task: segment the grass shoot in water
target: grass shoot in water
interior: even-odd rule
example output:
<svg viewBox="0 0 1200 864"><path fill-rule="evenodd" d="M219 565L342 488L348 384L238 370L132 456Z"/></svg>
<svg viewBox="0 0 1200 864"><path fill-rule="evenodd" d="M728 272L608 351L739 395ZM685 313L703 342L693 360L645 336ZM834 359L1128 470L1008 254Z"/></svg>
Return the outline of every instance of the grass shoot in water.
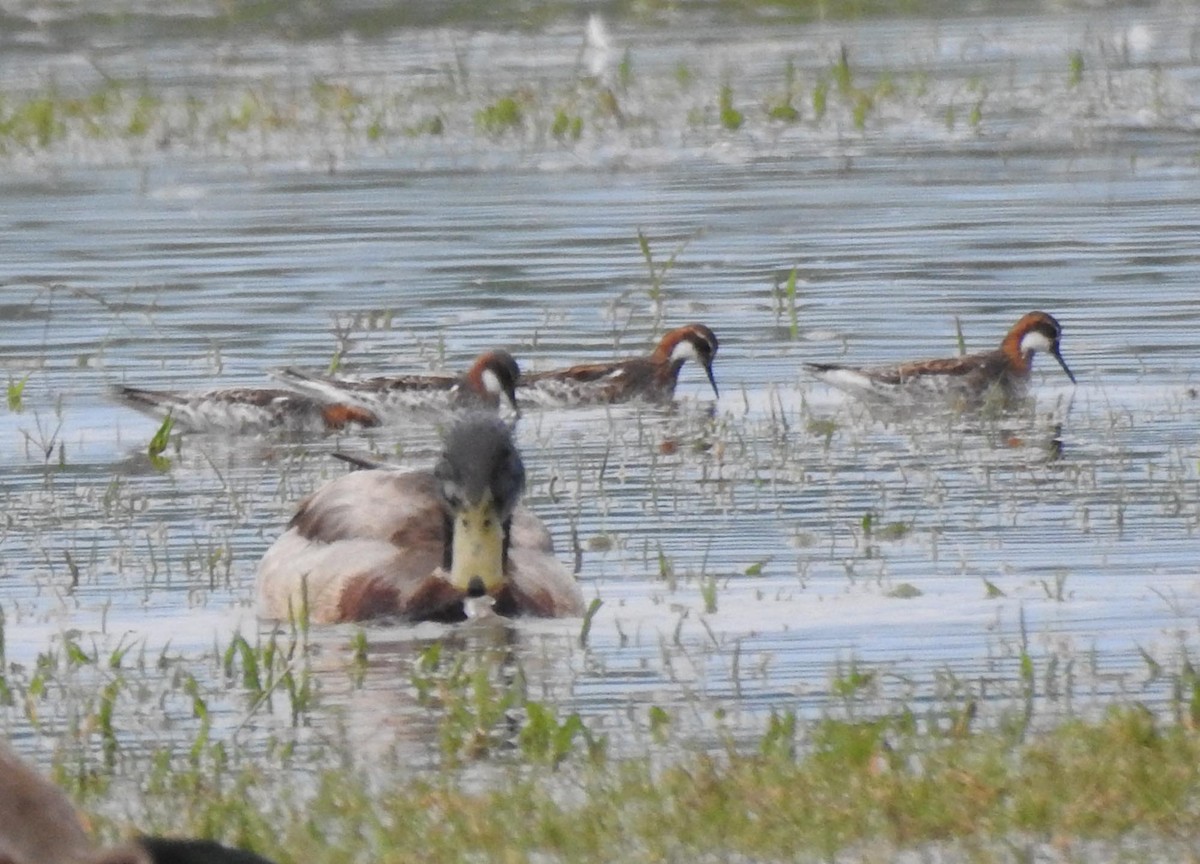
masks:
<svg viewBox="0 0 1200 864"><path fill-rule="evenodd" d="M7 402L9 410L15 413L20 413L23 409L23 395L30 376L28 374L19 379L10 379L7 388Z"/></svg>
<svg viewBox="0 0 1200 864"><path fill-rule="evenodd" d="M158 429L152 437L147 447L147 455L152 466L159 471L167 471L171 465L171 460L162 455L167 448L174 425L173 415L169 412L162 421Z"/></svg>
<svg viewBox="0 0 1200 864"><path fill-rule="evenodd" d="M720 89L718 97L718 111L719 121L722 127L729 131L736 131L741 127L744 121L744 115L734 106L732 86L728 83L724 83Z"/></svg>

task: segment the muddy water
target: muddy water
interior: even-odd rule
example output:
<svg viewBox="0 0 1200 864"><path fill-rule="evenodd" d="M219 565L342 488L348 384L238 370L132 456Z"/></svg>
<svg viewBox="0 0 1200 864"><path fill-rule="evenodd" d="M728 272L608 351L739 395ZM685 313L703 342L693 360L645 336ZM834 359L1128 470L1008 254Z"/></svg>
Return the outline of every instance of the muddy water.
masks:
<svg viewBox="0 0 1200 864"><path fill-rule="evenodd" d="M651 705L667 707L697 742L755 735L771 710L844 711L848 696L835 680L853 666L876 674L859 698L913 700L935 712L970 698L997 714L1025 697L1020 658L1031 657L1042 711L1085 710L1118 695L1164 706L1184 657L1198 651L1196 285L1200 286L1196 13L1171 4L1083 14L1036 6L964 17L839 22L733 21L703 6L672 20L609 19L605 39L586 40L583 13L520 29L482 19L257 23L242 31L217 10L188 22L133 8L118 26L12 11L0 61L8 107L24 94L93 93L107 75L155 94L155 135L90 134L76 123L52 142L8 147L0 187L1 374L26 383L19 409L0 411L5 519L0 532L6 658L25 666L70 638L105 653L122 641L177 657L212 691L213 711L250 739L277 726L231 695L211 653L234 633L265 639L252 608L254 566L299 497L339 470L325 455L334 448L372 450L417 467L434 457L436 433L420 421L330 440L180 438L168 472L154 470L143 454L157 423L113 404L106 391L119 382L174 390L263 383L271 366L325 367L337 352L356 371L461 369L483 348L507 346L529 370L646 351L664 326L701 319L721 336L715 402L699 369L684 368L676 411L641 406L528 412L517 429L531 474L530 496L569 559L578 544L584 595L604 601L583 649L577 622L519 623L503 637L534 691L636 747ZM1032 404L1004 418L878 419L806 378L803 360L881 361L956 353L956 318L970 350L992 347L1020 314L1036 307L1058 316L1077 388L1052 363L1038 362ZM374 661L364 690L351 689L341 668L353 628L320 632L325 700L424 740L407 681L414 651L443 630L370 627ZM525 101L519 127L489 134L477 114L512 92ZM548 131L558 106L585 117L577 142ZM333 84L357 95L354 110L333 115L318 96ZM744 122L736 131L722 125L717 93L727 83ZM274 118L225 123L248 103L274 105ZM832 68L845 44L854 80L841 92ZM798 122L766 117L790 91ZM414 122L443 117L442 135L414 133ZM41 715L68 723L72 709L49 704ZM640 230L651 245L653 273L637 244ZM825 85L828 107L819 115L812 93ZM796 269L794 304L780 287Z"/></svg>

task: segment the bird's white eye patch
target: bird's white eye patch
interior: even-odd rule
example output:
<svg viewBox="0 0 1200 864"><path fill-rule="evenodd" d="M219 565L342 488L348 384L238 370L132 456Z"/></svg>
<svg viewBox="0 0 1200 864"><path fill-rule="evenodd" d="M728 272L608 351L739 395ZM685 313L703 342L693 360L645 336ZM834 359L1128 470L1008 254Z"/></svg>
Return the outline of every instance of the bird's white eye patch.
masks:
<svg viewBox="0 0 1200 864"><path fill-rule="evenodd" d="M695 345L690 339L682 339L674 348L671 353L671 361L692 360L699 362L700 358Z"/></svg>
<svg viewBox="0 0 1200 864"><path fill-rule="evenodd" d="M481 380L486 391L497 396L505 393L505 389L498 375L491 369L485 369L481 375Z"/></svg>
<svg viewBox="0 0 1200 864"><path fill-rule="evenodd" d="M1053 344L1045 334L1039 330L1032 330L1023 336L1020 342L1020 350L1022 354L1039 351L1048 352L1053 349Z"/></svg>

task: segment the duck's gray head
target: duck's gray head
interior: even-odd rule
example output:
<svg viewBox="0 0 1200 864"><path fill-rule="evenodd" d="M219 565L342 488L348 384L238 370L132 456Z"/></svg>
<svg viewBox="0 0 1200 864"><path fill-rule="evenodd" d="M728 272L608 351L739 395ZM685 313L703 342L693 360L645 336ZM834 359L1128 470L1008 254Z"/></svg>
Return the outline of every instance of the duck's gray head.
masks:
<svg viewBox="0 0 1200 864"><path fill-rule="evenodd" d="M475 414L467 416L452 425L445 435L442 455L435 469L435 475L450 524L448 578L451 583L470 596L493 594L504 585L508 535L508 524L524 490L525 469L508 426L492 414Z"/></svg>

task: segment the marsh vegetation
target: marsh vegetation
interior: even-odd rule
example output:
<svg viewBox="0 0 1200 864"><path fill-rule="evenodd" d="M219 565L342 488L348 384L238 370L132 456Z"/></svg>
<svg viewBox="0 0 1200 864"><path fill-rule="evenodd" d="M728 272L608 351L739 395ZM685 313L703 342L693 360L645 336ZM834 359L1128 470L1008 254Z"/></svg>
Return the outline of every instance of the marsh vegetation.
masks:
<svg viewBox="0 0 1200 864"><path fill-rule="evenodd" d="M589 37L581 14L510 28L484 17L404 23L368 39L357 11L318 26L298 15L284 39L235 3L187 25L134 10L104 52L78 45L76 16L13 24L23 52L1 55L0 158L4 164L3 348L0 722L19 751L55 772L107 840L135 830L210 836L289 861L917 859L1187 860L1195 855L1198 474L1195 363L1196 18L1178 6L875 16L867 3L835 16L826 8L637 5ZM302 496L342 469L327 453L339 448L426 466L439 446L433 425L420 422L325 438L223 440L156 424L107 401L113 383L180 389L263 383L272 365L353 371L457 369L487 347L508 347L529 370L646 351L663 328L695 319L718 331L720 400L685 370L678 405L528 411L517 430L529 470L530 496L593 604L585 620L481 626L270 627L252 615L254 566ZM877 417L801 377L801 361L882 362L992 347L1017 314L1040 307L1056 314L1079 387L1035 369L1034 398L1015 413Z"/></svg>

